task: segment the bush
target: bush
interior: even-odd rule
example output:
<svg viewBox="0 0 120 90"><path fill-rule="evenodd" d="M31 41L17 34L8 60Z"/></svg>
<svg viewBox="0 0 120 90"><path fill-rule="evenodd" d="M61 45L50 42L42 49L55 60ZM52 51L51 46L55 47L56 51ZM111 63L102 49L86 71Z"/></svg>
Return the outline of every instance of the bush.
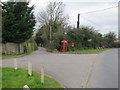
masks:
<svg viewBox="0 0 120 90"><path fill-rule="evenodd" d="M48 37L44 35L46 33L42 34L41 33L38 34L42 36L39 36L39 40L44 41L43 42L44 46L51 51L55 49L58 49L56 50L60 51L61 44L60 41L62 40L66 40L68 41L68 45L67 46L69 51L73 50L72 46L71 48L71 43L74 43L75 44L74 49L74 50L85 49L96 49L98 47L102 47L104 46L109 48L113 47L117 47L117 46L114 42L116 39L115 34L110 32L111 33L109 33L105 35L101 35L103 34L99 33L95 30L93 29L95 28L83 27L82 25L82 27L78 29L74 28L67 28L64 30L62 32L62 29L60 33L60 31L56 33L53 33L52 36L51 44L49 43L50 41ZM64 33L66 30L67 34L65 35ZM42 40L41 39L42 37Z"/></svg>

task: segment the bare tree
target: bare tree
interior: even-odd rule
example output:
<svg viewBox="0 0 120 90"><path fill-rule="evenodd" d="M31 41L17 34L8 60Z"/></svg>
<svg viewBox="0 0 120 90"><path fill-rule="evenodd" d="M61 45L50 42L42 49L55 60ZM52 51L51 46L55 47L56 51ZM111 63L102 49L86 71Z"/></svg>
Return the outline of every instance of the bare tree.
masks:
<svg viewBox="0 0 120 90"><path fill-rule="evenodd" d="M38 19L38 23L39 21L41 26L46 25L53 24L54 23L58 23L62 25L66 25L67 19L69 19L65 16L64 15L64 10L65 4L62 3L64 2L49 2L49 3L45 9L40 12L39 13L37 19Z"/></svg>
<svg viewBox="0 0 120 90"><path fill-rule="evenodd" d="M41 27L45 26L49 27L48 30L49 30L49 34L48 34L50 42L51 44L51 40L54 39L52 37L54 33L55 35L55 33L63 31L63 29L67 24L68 17L64 15L64 10L65 4L62 3L64 2L49 2L49 3L45 9L40 12L39 13L37 18L39 23L40 23Z"/></svg>

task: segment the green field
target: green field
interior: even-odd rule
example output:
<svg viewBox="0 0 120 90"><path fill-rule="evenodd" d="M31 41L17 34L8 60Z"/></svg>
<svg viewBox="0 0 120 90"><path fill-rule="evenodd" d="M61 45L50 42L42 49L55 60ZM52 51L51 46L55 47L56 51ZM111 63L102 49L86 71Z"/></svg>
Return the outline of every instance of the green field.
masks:
<svg viewBox="0 0 120 90"><path fill-rule="evenodd" d="M49 77L45 76L45 81L43 82L46 82L42 85L40 82L41 78L40 80L40 74L36 72L33 72L32 76L30 76L27 74L27 70L25 70L20 68L15 71L14 68L10 68L6 67L4 68L2 68L2 88L23 88L24 85L28 85L30 89L31 88L62 88L61 86L58 82L53 79Z"/></svg>
<svg viewBox="0 0 120 90"><path fill-rule="evenodd" d="M73 54L71 53L76 54L86 54L99 53L104 51L107 50L112 49L110 48L107 48L103 49L87 49L74 51L63 52L66 53L70 53Z"/></svg>

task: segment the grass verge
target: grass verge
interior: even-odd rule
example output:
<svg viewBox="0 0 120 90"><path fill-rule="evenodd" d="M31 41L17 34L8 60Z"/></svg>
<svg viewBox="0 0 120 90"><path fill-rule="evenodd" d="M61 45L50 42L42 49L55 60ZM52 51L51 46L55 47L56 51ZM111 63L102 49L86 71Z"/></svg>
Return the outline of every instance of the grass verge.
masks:
<svg viewBox="0 0 120 90"><path fill-rule="evenodd" d="M105 48L103 49L86 49L82 50L72 51L65 52L63 53L74 54L89 54L98 53L102 52L106 50L113 49L111 48Z"/></svg>
<svg viewBox="0 0 120 90"><path fill-rule="evenodd" d="M2 68L0 68L0 90L2 90Z"/></svg>
<svg viewBox="0 0 120 90"><path fill-rule="evenodd" d="M13 55L0 55L0 58L9 58L22 56L27 55L33 52L31 51L29 52L24 53Z"/></svg>
<svg viewBox="0 0 120 90"><path fill-rule="evenodd" d="M41 74L38 73L33 71L32 77L31 75L30 77L27 73L27 70L22 69L20 68L15 71L14 68L10 68L7 67L3 68L2 69L2 88L23 88L24 85L28 85L30 89L31 88L62 88L60 84L58 82L51 78L46 76L45 77L44 81L45 81L43 85L40 83L40 79L41 81L40 76Z"/></svg>

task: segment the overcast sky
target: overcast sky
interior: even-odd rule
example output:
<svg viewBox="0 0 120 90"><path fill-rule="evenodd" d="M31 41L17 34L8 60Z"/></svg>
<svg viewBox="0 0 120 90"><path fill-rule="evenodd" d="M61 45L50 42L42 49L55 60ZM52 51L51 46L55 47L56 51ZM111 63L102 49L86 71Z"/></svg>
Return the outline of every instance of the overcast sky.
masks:
<svg viewBox="0 0 120 90"><path fill-rule="evenodd" d="M65 7L65 14L69 16L70 20L69 18L69 25L71 25L75 27L76 27L77 18L77 14L80 13L80 25L88 26L92 26L101 33L104 34L105 34L111 31L116 33L117 35L118 33L118 9L119 8L114 6L117 6L119 0L53 0L56 1L61 1L65 3L63 4L67 5ZM30 5L35 5L35 16L42 10L40 9L44 9L48 3L50 1L54 1L52 0L31 0ZM98 12L90 13L85 13L87 12L96 11L96 10L104 10ZM107 8L112 8L105 10L102 9L106 9ZM0 0L3 1L7 1L5 0ZM113 8L110 7L114 7L116 8Z"/></svg>

